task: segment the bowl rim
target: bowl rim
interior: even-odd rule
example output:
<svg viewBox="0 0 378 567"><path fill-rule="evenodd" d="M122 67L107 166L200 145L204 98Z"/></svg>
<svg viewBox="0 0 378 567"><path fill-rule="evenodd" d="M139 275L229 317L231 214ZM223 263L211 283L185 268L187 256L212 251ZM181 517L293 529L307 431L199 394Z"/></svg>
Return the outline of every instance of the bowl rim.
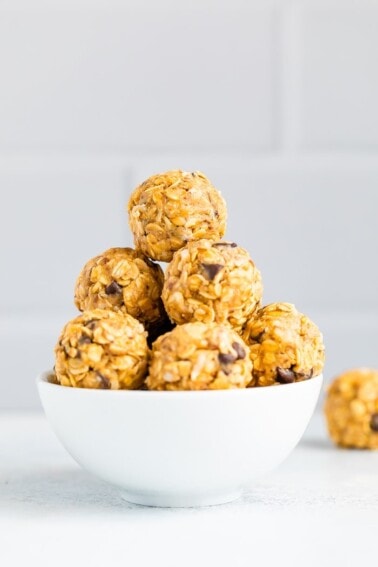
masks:
<svg viewBox="0 0 378 567"><path fill-rule="evenodd" d="M53 370L47 370L38 375L36 381L37 387L42 387L46 389L60 389L70 395L110 396L123 397L153 397L157 396L162 397L184 397L189 398L199 397L230 396L239 395L243 392L242 396L251 395L266 395L266 392L282 391L283 386L287 390L290 388L306 388L310 384L319 383L319 387L323 380L323 372L307 380L286 384L279 384L273 388L269 386L259 387L243 388L204 390L174 390L170 391L166 390L129 390L125 389L121 390L103 389L81 388L68 387L53 383L48 381L48 377L53 373Z"/></svg>

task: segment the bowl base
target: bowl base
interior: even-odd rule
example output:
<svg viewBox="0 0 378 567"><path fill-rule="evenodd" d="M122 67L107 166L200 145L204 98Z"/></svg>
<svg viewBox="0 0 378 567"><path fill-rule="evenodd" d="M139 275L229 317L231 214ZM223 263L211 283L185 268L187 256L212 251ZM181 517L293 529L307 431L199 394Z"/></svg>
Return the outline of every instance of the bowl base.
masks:
<svg viewBox="0 0 378 567"><path fill-rule="evenodd" d="M194 493L181 494L161 493L151 493L135 492L121 491L121 496L127 501L131 503L145 506L154 507L180 508L199 507L218 505L229 503L238 499L242 493L240 489L235 491L223 493L211 494L206 493L202 494Z"/></svg>

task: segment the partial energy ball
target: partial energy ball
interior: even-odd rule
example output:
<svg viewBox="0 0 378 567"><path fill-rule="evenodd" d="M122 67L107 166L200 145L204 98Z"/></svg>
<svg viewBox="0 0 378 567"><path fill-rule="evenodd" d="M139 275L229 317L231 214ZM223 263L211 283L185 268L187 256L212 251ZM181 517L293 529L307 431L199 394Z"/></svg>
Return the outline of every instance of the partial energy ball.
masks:
<svg viewBox="0 0 378 567"><path fill-rule="evenodd" d="M95 309L97 310L86 311L66 324L62 331L55 349L55 372L58 383L62 385L83 388L108 389L137 389L143 384L147 371L149 353L143 325L130 315L109 310Z"/></svg>
<svg viewBox="0 0 378 567"><path fill-rule="evenodd" d="M378 449L378 370L363 368L347 371L334 379L328 389L324 409L330 436L335 443L342 447Z"/></svg>
<svg viewBox="0 0 378 567"><path fill-rule="evenodd" d="M203 173L196 171L191 173L180 170L174 170L152 176L134 190L128 203L129 221L134 237L135 247L154 260L170 262L174 252L182 247L189 241L205 238L216 240L222 238L226 229L226 204L220 193Z"/></svg>
<svg viewBox="0 0 378 567"><path fill-rule="evenodd" d="M253 377L250 386L267 386L275 384L285 384L305 380L320 374L324 364L324 351L323 338L318 328L308 317L297 311L294 305L287 303L273 303L258 310L247 323L242 334L245 341L250 347L250 354L253 365Z"/></svg>
<svg viewBox="0 0 378 567"><path fill-rule="evenodd" d="M172 331L158 338L153 347L151 364L146 382L148 388L154 390L199 390L241 388L246 387L251 377L252 364L248 354L248 349L241 337L228 326L196 322L175 327Z"/></svg>
<svg viewBox="0 0 378 567"><path fill-rule="evenodd" d="M176 252L167 270L162 296L166 310L171 320L178 324L195 321L229 324L239 331L259 305L263 291L261 275L246 250L231 242L201 240L188 243L185 247Z"/></svg>
<svg viewBox="0 0 378 567"><path fill-rule="evenodd" d="M164 276L161 267L131 248L118 248L109 249L88 261L83 268L76 282L75 293L75 303L79 310L84 311L98 308L118 310L131 315L143 323L147 330L155 333L157 328L167 323L167 318L161 298Z"/></svg>

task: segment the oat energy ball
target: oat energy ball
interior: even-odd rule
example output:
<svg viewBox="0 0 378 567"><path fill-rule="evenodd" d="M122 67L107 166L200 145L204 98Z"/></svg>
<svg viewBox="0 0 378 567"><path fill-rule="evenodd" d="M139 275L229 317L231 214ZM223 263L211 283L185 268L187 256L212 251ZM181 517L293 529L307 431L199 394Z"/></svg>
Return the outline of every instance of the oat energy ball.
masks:
<svg viewBox="0 0 378 567"><path fill-rule="evenodd" d="M197 390L243 388L250 382L252 364L248 355L248 349L244 342L238 334L228 326L195 322L176 327L170 332L162 336L154 343L149 375L146 381L147 387L154 390Z"/></svg>
<svg viewBox="0 0 378 567"><path fill-rule="evenodd" d="M262 296L262 282L260 273L249 256L248 252L234 243L204 240L191 242L175 253L174 257L167 270L162 297L167 312L171 320L178 324L194 321L224 323L230 324L236 329L240 329L259 304Z"/></svg>
<svg viewBox="0 0 378 567"><path fill-rule="evenodd" d="M173 170L165 173L152 176L134 190L129 201L128 207L130 227L134 235L135 247L154 260L170 262L174 252L182 247L189 241L205 238L218 240L224 235L226 228L226 204L220 193L216 190L209 180L203 173L196 171L191 173L180 170Z"/></svg>
<svg viewBox="0 0 378 567"><path fill-rule="evenodd" d="M274 303L259 309L247 323L242 334L245 341L250 347L250 354L253 365L253 378L250 386L266 386L274 384L285 384L305 380L321 373L324 365L324 348L322 335L316 325L307 317L297 311L294 305L287 303Z"/></svg>
<svg viewBox="0 0 378 567"><path fill-rule="evenodd" d="M328 388L324 409L329 433L333 441L339 446L372 449L378 449L378 370L362 368L347 371L336 378Z"/></svg>
<svg viewBox="0 0 378 567"><path fill-rule="evenodd" d="M143 323L147 330L160 326L168 320L161 298L164 276L163 272L159 265L154 263L138 252L130 248L112 248L88 261L83 268L77 280L75 290L75 303L79 310L83 311L97 308L118 310L131 315Z"/></svg>
<svg viewBox="0 0 378 567"><path fill-rule="evenodd" d="M128 314L107 310L96 309L91 311L86 311L66 324L62 331L55 349L55 371L58 383L65 386L102 389L136 389L142 385L147 371L148 357L148 349L146 339L146 333L141 323Z"/></svg>

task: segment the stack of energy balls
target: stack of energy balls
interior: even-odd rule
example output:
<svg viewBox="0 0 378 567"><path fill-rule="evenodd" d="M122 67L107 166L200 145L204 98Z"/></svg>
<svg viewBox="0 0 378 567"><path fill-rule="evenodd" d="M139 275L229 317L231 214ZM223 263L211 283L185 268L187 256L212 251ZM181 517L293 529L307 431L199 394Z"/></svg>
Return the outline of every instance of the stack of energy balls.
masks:
<svg viewBox="0 0 378 567"><path fill-rule="evenodd" d="M135 248L112 248L87 262L76 281L75 304L82 313L64 327L55 349L56 358L55 371L57 382L65 386L110 389L196 390L240 388L285 384L305 380L321 373L324 362L324 349L322 336L315 324L289 303L278 303L261 307L263 287L260 273L246 250L233 242L222 240L226 229L226 204L221 195L203 173L175 170L150 177L132 193L128 206L130 227L134 236ZM157 262L169 262L165 275Z"/></svg>

